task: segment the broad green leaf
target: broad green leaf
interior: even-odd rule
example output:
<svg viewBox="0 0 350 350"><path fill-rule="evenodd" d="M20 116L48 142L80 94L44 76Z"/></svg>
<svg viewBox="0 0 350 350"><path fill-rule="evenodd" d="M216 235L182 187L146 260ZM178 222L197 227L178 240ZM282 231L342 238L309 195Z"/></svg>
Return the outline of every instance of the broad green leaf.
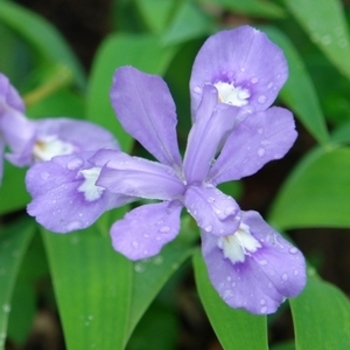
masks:
<svg viewBox="0 0 350 350"><path fill-rule="evenodd" d="M12 296L19 271L22 261L35 230L35 225L31 220L24 218L18 220L15 224L4 226L0 228L0 284L1 288L0 299L0 350L4 349L7 327L9 314L11 310L11 304Z"/></svg>
<svg viewBox="0 0 350 350"><path fill-rule="evenodd" d="M128 134L126 134L117 120L110 101L110 89L114 72L119 66L130 65L148 73L162 75L167 68L176 51L176 48L165 48L161 46L155 36L147 35L115 34L107 38L99 49L92 68L87 97L87 115L88 119L105 127L116 135L124 151L130 150L133 140Z"/></svg>
<svg viewBox="0 0 350 350"><path fill-rule="evenodd" d="M136 0L136 3L143 18L146 24L154 34L161 33L165 29L172 14L174 7L176 4L174 0Z"/></svg>
<svg viewBox="0 0 350 350"><path fill-rule="evenodd" d="M271 347L270 350L295 350L295 345L294 341L288 341L286 342L280 343Z"/></svg>
<svg viewBox="0 0 350 350"><path fill-rule="evenodd" d="M348 28L341 1L339 0L320 0L316 1L304 0L285 0L286 6L299 22L300 24L309 35L312 41L322 50L325 55L334 65L339 71L350 79L350 40Z"/></svg>
<svg viewBox="0 0 350 350"><path fill-rule="evenodd" d="M350 208L349 204L350 184L350 148L336 148L332 149L318 148L306 156L299 164L291 174L286 182L281 189L273 205L268 221L283 230L295 228L308 227L350 227Z"/></svg>
<svg viewBox="0 0 350 350"><path fill-rule="evenodd" d="M285 16L285 12L283 8L282 8L276 4L269 1L253 0L199 0L197 1L201 2L216 5L228 10L249 16L253 16L267 18L280 18Z"/></svg>
<svg viewBox="0 0 350 350"><path fill-rule="evenodd" d="M215 332L221 344L225 350L247 349L252 350L267 350L267 333L266 316L258 316L250 314L243 310L238 310L230 308L219 296L210 282L207 274L207 270L200 251L198 249L194 256L194 266L196 283L200 298Z"/></svg>
<svg viewBox="0 0 350 350"><path fill-rule="evenodd" d="M104 349L122 349L126 338L133 272L132 263L112 249L110 238L99 233L92 227L86 230L65 235L54 234L43 230L42 233L50 267L55 293L59 308L59 312L63 327L67 350Z"/></svg>
<svg viewBox="0 0 350 350"><path fill-rule="evenodd" d="M350 142L350 122L347 123L341 126L334 131L331 136L331 140L336 143L347 144L349 144Z"/></svg>
<svg viewBox="0 0 350 350"><path fill-rule="evenodd" d="M192 1L182 1L168 28L165 32L162 37L162 42L166 45L172 45L177 44L197 38L209 34L212 30L213 26L211 18L196 4Z"/></svg>
<svg viewBox="0 0 350 350"><path fill-rule="evenodd" d="M47 60L55 64L59 63L68 67L72 72L76 81L81 87L85 87L85 78L83 70L79 62L71 50L58 31L48 22L36 14L12 2L4 1L0 1L0 22L4 23L16 32L26 40Z"/></svg>
<svg viewBox="0 0 350 350"><path fill-rule="evenodd" d="M289 300L292 312L296 342L296 350L325 349L348 349L350 342L350 305L348 300L344 294L336 287L324 281L313 278L309 278L306 288L298 298Z"/></svg>
<svg viewBox="0 0 350 350"><path fill-rule="evenodd" d="M190 240L184 242L180 236L174 241L166 245L158 255L152 258L139 261L134 264L134 273L132 299L130 314L130 319L129 329L130 334L141 317L160 290L172 275L193 252L193 242ZM191 235L188 220L183 220L183 231L182 235Z"/></svg>
<svg viewBox="0 0 350 350"><path fill-rule="evenodd" d="M5 214L17 210L24 208L29 201L30 201L30 197L26 190L24 181L25 177L26 169L24 168L18 168L5 161L4 174L0 188L0 214Z"/></svg>
<svg viewBox="0 0 350 350"><path fill-rule="evenodd" d="M289 108L293 110L304 125L319 143L327 143L329 138L325 120L311 79L307 72L302 60L294 46L284 34L276 29L271 27L262 27L272 41L276 43L283 50L288 62L289 68L289 76L285 85L282 89L280 95L283 101L287 104Z"/></svg>

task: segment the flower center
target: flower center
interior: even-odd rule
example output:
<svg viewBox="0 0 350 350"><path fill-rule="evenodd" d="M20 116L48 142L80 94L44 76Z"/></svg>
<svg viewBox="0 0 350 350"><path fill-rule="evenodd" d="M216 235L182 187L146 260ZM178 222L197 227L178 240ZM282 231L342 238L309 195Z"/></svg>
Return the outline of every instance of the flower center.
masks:
<svg viewBox="0 0 350 350"><path fill-rule="evenodd" d="M38 161L50 161L53 157L61 155L67 155L72 154L75 150L74 146L70 143L62 141L54 136L50 136L37 140L33 148L33 154L34 158Z"/></svg>
<svg viewBox="0 0 350 350"><path fill-rule="evenodd" d="M78 188L78 192L83 192L84 194L85 199L90 202L94 201L100 198L103 193L105 189L103 187L95 185L96 181L99 176L101 171L101 167L93 167L93 168L82 170L78 173L82 174L85 180L84 181Z"/></svg>
<svg viewBox="0 0 350 350"><path fill-rule="evenodd" d="M235 87L233 83L229 83L218 81L220 82L215 83L214 85L218 91L218 95L219 101L228 104L235 106L240 107L244 106L248 104L248 100L247 99L251 96L249 90L239 87Z"/></svg>
<svg viewBox="0 0 350 350"><path fill-rule="evenodd" d="M261 245L258 240L253 237L250 232L249 226L242 223L239 228L234 234L226 236L220 237L218 240L218 247L223 250L224 257L229 259L234 264L238 262L244 262L245 258L245 255L250 255L259 249Z"/></svg>

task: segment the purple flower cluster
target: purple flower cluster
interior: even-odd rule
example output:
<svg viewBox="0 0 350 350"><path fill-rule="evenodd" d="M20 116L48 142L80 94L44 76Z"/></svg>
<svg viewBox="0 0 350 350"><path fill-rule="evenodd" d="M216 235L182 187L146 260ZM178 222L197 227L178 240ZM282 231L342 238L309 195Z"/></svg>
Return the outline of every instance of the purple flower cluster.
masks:
<svg viewBox="0 0 350 350"><path fill-rule="evenodd" d="M14 152L6 158L18 165L29 165L39 159L29 170L26 179L27 187L33 198L27 209L40 223L51 230L64 233L89 226L105 211L136 199L158 200L132 210L111 227L113 248L133 260L147 258L159 253L163 246L175 238L180 230L180 214L184 206L197 223L201 233L203 254L211 282L225 302L232 307L245 309L256 314L273 313L286 298L296 296L304 287L306 280L304 259L300 251L283 238L254 211L242 211L234 199L221 192L217 187L220 183L240 179L255 173L268 162L283 157L293 144L297 136L292 114L286 109L271 106L288 75L288 68L282 51L262 33L246 25L233 30L219 32L208 39L199 52L194 63L190 83L192 118L193 122L183 160L178 149L176 130L177 120L174 101L165 82L160 77L143 73L132 67L122 67L115 72L111 94L112 104L121 124L157 161L152 161L123 153L107 131L90 124L73 127L72 121L56 119L29 123L26 140L12 141L11 130L0 123L1 136ZM22 116L23 106L14 90L9 88L4 100L10 112ZM0 119L5 114L0 103Z"/></svg>

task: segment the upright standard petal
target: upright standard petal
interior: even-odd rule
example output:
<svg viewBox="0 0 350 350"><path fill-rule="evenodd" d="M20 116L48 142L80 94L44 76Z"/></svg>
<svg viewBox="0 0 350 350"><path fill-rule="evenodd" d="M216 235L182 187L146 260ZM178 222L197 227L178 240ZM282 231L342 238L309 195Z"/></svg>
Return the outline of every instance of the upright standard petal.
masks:
<svg viewBox="0 0 350 350"><path fill-rule="evenodd" d="M249 26L242 26L233 30L221 31L209 37L197 54L192 70L190 84L192 112L196 110L201 100L202 89L205 84L211 84L218 88L220 101L242 107L251 105L257 110L263 110L270 106L275 99L280 89L286 81L288 74L287 62L281 49L269 40L265 34Z"/></svg>
<svg viewBox="0 0 350 350"><path fill-rule="evenodd" d="M281 303L288 297L295 297L301 292L305 285L306 279L305 261L300 251L284 239L264 221L256 211L242 212L242 223L240 229L233 236L226 238L224 245L221 239L202 231L202 248L210 279L220 295L227 304L235 308L243 308L255 314L266 314L275 312Z"/></svg>
<svg viewBox="0 0 350 350"><path fill-rule="evenodd" d="M137 260L147 258L158 254L163 246L174 239L177 235L180 229L180 215L182 207L180 201L171 201L159 203L143 205L131 211L125 215L124 219L118 221L112 226L111 231L112 242L114 249L132 260Z"/></svg>
<svg viewBox="0 0 350 350"><path fill-rule="evenodd" d="M294 120L292 113L285 109L277 107L273 107L265 111L256 113L248 117L238 125L236 129L229 136L217 160L210 171L209 176L213 183L217 184L233 180L238 180L246 176L252 175L265 165L269 161L282 158L292 146L297 136Z"/></svg>
<svg viewBox="0 0 350 350"><path fill-rule="evenodd" d="M181 159L177 143L176 128L177 120L174 102L167 86L161 77L143 73L132 67L122 67L117 70L114 76L111 92L111 101L118 118L125 130L137 140L160 162L177 168L181 168Z"/></svg>
<svg viewBox="0 0 350 350"><path fill-rule="evenodd" d="M185 177L188 184L199 183L203 181L207 176L210 167L224 141L235 124L235 117L239 109L222 105L217 105L217 92L215 88L211 86L205 86L203 89L203 98L196 113L196 119L188 137L188 141L185 155L183 168Z"/></svg>
<svg viewBox="0 0 350 350"><path fill-rule="evenodd" d="M107 150L98 151L91 160L94 164L101 164L101 161L107 165L102 168L97 184L106 188L113 193L118 193L141 198L165 200L169 200L182 197L185 187L183 183L178 177L172 167L152 161L136 157L132 157L122 152Z"/></svg>
<svg viewBox="0 0 350 350"><path fill-rule="evenodd" d="M240 222L240 209L235 201L230 197L224 194L216 188L212 186L203 187L195 186L189 186L186 191L184 198L184 203L188 211L195 219L199 227L205 231L215 236L221 236L230 234L234 232L238 229Z"/></svg>
<svg viewBox="0 0 350 350"><path fill-rule="evenodd" d="M27 189L33 198L27 208L29 214L35 217L38 222L46 228L54 232L61 233L65 233L85 228L93 224L105 211L124 204L133 200L127 196L113 194L101 187L94 185L100 169L92 166L87 159L93 156L91 152L87 152L76 155L72 155L56 157L50 161L37 163L28 170L26 177L26 183Z"/></svg>

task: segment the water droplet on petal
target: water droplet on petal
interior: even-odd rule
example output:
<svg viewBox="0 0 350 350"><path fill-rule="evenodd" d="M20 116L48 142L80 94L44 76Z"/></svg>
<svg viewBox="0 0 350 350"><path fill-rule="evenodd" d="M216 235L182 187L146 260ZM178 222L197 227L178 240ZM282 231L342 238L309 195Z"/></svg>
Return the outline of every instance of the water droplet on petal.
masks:
<svg viewBox="0 0 350 350"><path fill-rule="evenodd" d="M282 280L287 281L288 280L288 276L285 272L282 276Z"/></svg>
<svg viewBox="0 0 350 350"><path fill-rule="evenodd" d="M230 277L232 276L227 276L226 279L229 283L230 282L232 278Z"/></svg>
<svg viewBox="0 0 350 350"><path fill-rule="evenodd" d="M50 175L48 172L44 171L40 174L40 175L43 180L45 181L49 179Z"/></svg>
<svg viewBox="0 0 350 350"><path fill-rule="evenodd" d="M271 82L267 85L267 89L271 89L274 85L274 84L275 83Z"/></svg>
<svg viewBox="0 0 350 350"><path fill-rule="evenodd" d="M213 197L209 197L207 201L210 203L214 203L215 202L215 198Z"/></svg>
<svg viewBox="0 0 350 350"><path fill-rule="evenodd" d="M170 231L170 227L166 226L162 226L164 227L161 227L159 231L162 233L168 233Z"/></svg>
<svg viewBox="0 0 350 350"><path fill-rule="evenodd" d="M84 163L82 159L78 157L76 158L75 158L69 161L67 165L67 169L73 171L79 169Z"/></svg>
<svg viewBox="0 0 350 350"><path fill-rule="evenodd" d="M259 148L258 150L258 154L261 158L262 157L265 155L266 151L264 148Z"/></svg>
<svg viewBox="0 0 350 350"><path fill-rule="evenodd" d="M266 102L267 98L265 95L262 95L258 97L258 101L260 104L264 104Z"/></svg>
<svg viewBox="0 0 350 350"><path fill-rule="evenodd" d="M139 244L138 242L134 240L134 241L131 242L132 247L136 249L138 248Z"/></svg>
<svg viewBox="0 0 350 350"><path fill-rule="evenodd" d="M299 272L298 270L294 270L294 276L296 276L300 273Z"/></svg>
<svg viewBox="0 0 350 350"><path fill-rule="evenodd" d="M193 91L198 94L201 94L202 93L202 89L198 86L194 88Z"/></svg>
<svg viewBox="0 0 350 350"><path fill-rule="evenodd" d="M255 77L251 79L251 83L253 84L257 84L259 81L260 80L256 77Z"/></svg>
<svg viewBox="0 0 350 350"><path fill-rule="evenodd" d="M259 263L261 265L267 265L267 260L260 260Z"/></svg>
<svg viewBox="0 0 350 350"><path fill-rule="evenodd" d="M258 131L259 134L262 134L263 132L263 128L259 128Z"/></svg>
<svg viewBox="0 0 350 350"><path fill-rule="evenodd" d="M231 287L235 288L234 287L236 286L236 283L234 282L232 282Z"/></svg>
<svg viewBox="0 0 350 350"><path fill-rule="evenodd" d="M148 234L144 234L145 239L146 238L149 238L149 235Z"/></svg>
<svg viewBox="0 0 350 350"><path fill-rule="evenodd" d="M212 231L213 227L210 225L206 227L205 226L204 230L209 233Z"/></svg>
<svg viewBox="0 0 350 350"><path fill-rule="evenodd" d="M292 254L296 254L298 251L298 249L294 247L293 247L289 249L289 252Z"/></svg>
<svg viewBox="0 0 350 350"><path fill-rule="evenodd" d="M74 220L70 222L66 225L65 229L66 228L68 231L72 231L81 229L83 225L81 221L77 220Z"/></svg>
<svg viewBox="0 0 350 350"><path fill-rule="evenodd" d="M260 300L260 305L265 305L266 303L267 302L263 299Z"/></svg>
<svg viewBox="0 0 350 350"><path fill-rule="evenodd" d="M260 310L261 313L265 314L267 311L267 307L265 306L263 306Z"/></svg>

